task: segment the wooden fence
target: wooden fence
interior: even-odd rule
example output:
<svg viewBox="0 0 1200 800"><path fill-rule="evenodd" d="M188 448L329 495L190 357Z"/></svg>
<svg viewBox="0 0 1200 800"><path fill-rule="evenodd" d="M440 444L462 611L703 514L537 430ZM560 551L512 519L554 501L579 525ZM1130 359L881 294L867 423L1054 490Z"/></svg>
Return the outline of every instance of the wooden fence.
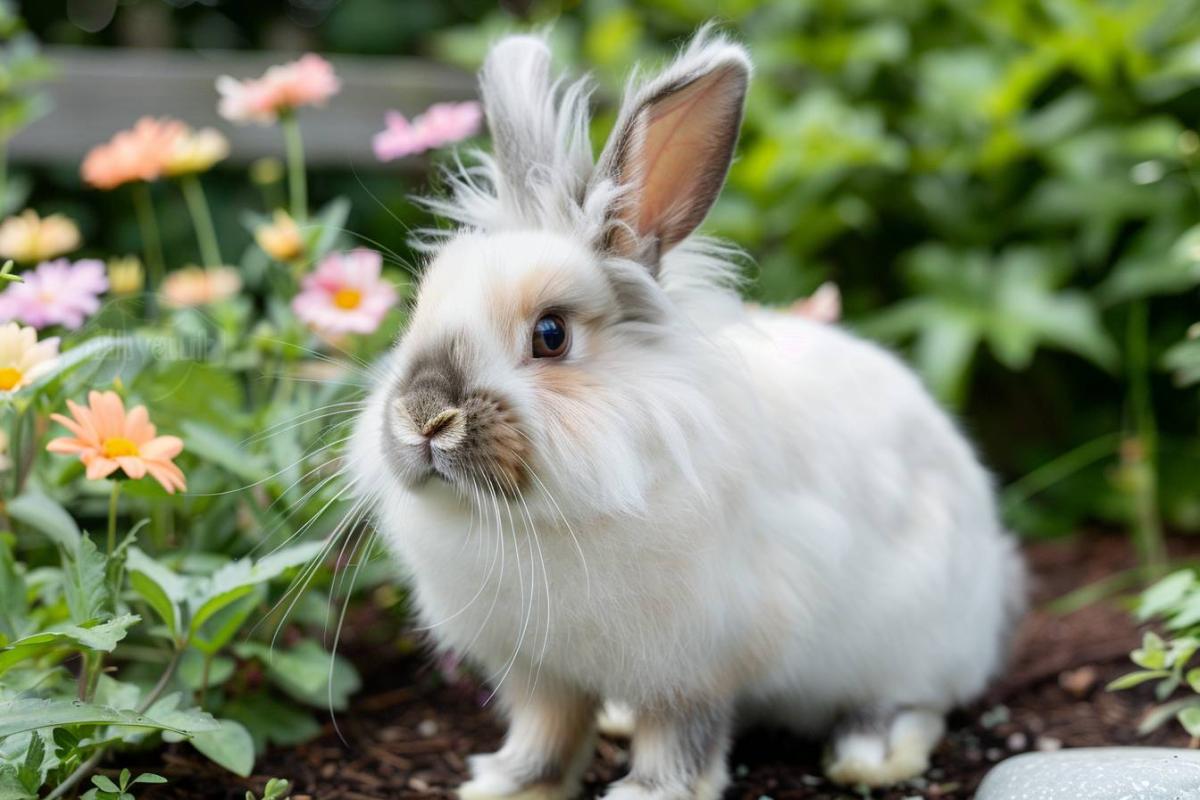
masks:
<svg viewBox="0 0 1200 800"><path fill-rule="evenodd" d="M270 127L233 125L217 115L216 77L226 74L241 78L259 76L268 66L295 58L294 54L251 52L207 52L49 47L45 53L57 66L57 77L45 86L53 101L53 111L13 138L9 155L14 163L77 163L88 149L144 115L173 116L196 126L216 126L231 138L233 159L244 162L266 155L282 155L280 131ZM377 165L370 148L371 135L383 128L384 110L396 109L410 116L435 101L468 99L475 95L474 79L461 71L414 59L332 56L331 60L344 86L324 109L301 112L306 153L311 164L368 168Z"/></svg>

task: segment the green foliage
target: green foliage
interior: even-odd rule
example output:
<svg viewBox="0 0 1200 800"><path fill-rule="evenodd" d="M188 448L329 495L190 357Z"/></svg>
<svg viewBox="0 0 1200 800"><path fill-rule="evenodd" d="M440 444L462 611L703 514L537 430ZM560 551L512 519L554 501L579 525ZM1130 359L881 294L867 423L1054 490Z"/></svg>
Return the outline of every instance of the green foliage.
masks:
<svg viewBox="0 0 1200 800"><path fill-rule="evenodd" d="M1142 646L1131 653L1130 658L1140 669L1115 680L1108 685L1109 690L1124 690L1147 683L1155 683L1155 694L1160 704L1145 716L1139 727L1141 733L1149 733L1174 718L1193 737L1200 736L1200 666L1192 666L1194 657L1200 649L1200 577L1195 570L1187 569L1170 574L1142 592L1137 608L1138 620L1145 622L1153 621L1162 623L1169 634L1168 640L1150 630L1144 634ZM1170 699L1180 688L1188 695L1178 699Z"/></svg>

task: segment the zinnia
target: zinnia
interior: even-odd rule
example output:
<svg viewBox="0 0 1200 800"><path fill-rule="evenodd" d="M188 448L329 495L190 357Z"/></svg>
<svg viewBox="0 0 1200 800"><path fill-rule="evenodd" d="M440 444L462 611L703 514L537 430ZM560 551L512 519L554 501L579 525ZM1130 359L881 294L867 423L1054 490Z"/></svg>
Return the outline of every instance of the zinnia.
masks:
<svg viewBox="0 0 1200 800"><path fill-rule="evenodd" d="M183 442L176 436L158 436L145 407L139 405L127 413L120 397L114 392L91 391L87 408L67 400L71 416L52 414L51 418L69 430L75 436L55 438L46 447L49 452L61 454L77 454L86 468L87 479L103 479L120 469L130 478L139 479L148 474L160 483L168 493L187 489L183 473L171 460L182 452Z"/></svg>
<svg viewBox="0 0 1200 800"><path fill-rule="evenodd" d="M390 111L385 116L386 129L374 135L373 146L376 157L381 161L388 161L439 147L465 139L478 132L483 116L479 103L471 101L459 103L439 103L431 106L422 114L414 118L411 123L400 112Z"/></svg>
<svg viewBox="0 0 1200 800"><path fill-rule="evenodd" d="M186 135L187 127L177 120L143 117L129 130L118 132L109 142L94 147L85 157L81 169L82 179L96 188L108 190L133 181L152 181L161 176L180 138Z"/></svg>
<svg viewBox="0 0 1200 800"><path fill-rule="evenodd" d="M306 105L321 105L340 90L340 83L330 63L318 55L308 53L296 61L270 67L262 77L256 79L238 80L229 76L217 78L216 87L221 97L218 110L223 117L238 123L253 122L266 125L275 122L281 114Z"/></svg>
<svg viewBox="0 0 1200 800"><path fill-rule="evenodd" d="M0 294L0 321L17 320L38 329L55 324L71 329L79 328L85 319L100 309L99 297L108 287L104 264L98 260L88 259L71 263L65 258L39 264L34 270L24 273L22 282L12 284Z"/></svg>
<svg viewBox="0 0 1200 800"><path fill-rule="evenodd" d="M206 128L196 131L187 128L175 141L164 165L164 175L175 176L204 172L229 155L229 140L220 132L212 128Z"/></svg>
<svg viewBox="0 0 1200 800"><path fill-rule="evenodd" d="M315 270L303 279L301 292L293 299L292 308L299 318L317 331L327 334L352 333L366 334L376 330L389 309L396 303L397 295L395 288L381 277L382 260L379 253L364 248L344 253L332 253L324 258Z"/></svg>
<svg viewBox="0 0 1200 800"><path fill-rule="evenodd" d="M298 225L286 211L276 210L273 216L273 222L259 227L255 232L255 240L264 251L275 260L285 262L298 258L304 252L304 241Z"/></svg>
<svg viewBox="0 0 1200 800"><path fill-rule="evenodd" d="M29 327L23 327L14 322L0 326L0 392L16 391L27 386L51 370L57 361L59 342L57 337L38 342L36 329Z"/></svg>
<svg viewBox="0 0 1200 800"><path fill-rule="evenodd" d="M7 258L23 263L35 263L56 257L76 249L80 243L80 233L74 222L63 215L55 214L42 218L33 209L27 209L18 216L9 217L0 224L0 257Z"/></svg>
<svg viewBox="0 0 1200 800"><path fill-rule="evenodd" d="M242 282L236 270L230 267L201 268L193 266L177 270L169 274L164 281L161 290L164 302L168 306L176 308L194 307L216 303L236 295L241 290Z"/></svg>
<svg viewBox="0 0 1200 800"><path fill-rule="evenodd" d="M143 289L145 281L144 270L140 260L135 256L126 256L126 257L111 259L108 263L107 275L110 290L114 295L123 296L135 294Z"/></svg>

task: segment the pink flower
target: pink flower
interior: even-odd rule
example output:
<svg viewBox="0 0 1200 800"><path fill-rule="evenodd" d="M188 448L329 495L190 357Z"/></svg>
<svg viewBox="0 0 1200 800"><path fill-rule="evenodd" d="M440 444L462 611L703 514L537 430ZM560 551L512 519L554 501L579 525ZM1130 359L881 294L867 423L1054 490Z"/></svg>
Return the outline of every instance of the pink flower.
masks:
<svg viewBox="0 0 1200 800"><path fill-rule="evenodd" d="M308 53L296 61L270 67L262 77L240 81L227 75L217 78L216 87L221 97L218 110L223 117L238 123L254 122L263 125L275 122L280 114L307 105L322 105L340 90L340 83L330 63L318 55Z"/></svg>
<svg viewBox="0 0 1200 800"><path fill-rule="evenodd" d="M478 132L482 119L482 110L479 102L469 101L460 103L439 103L431 106L422 114L414 118L411 124L400 112L390 111L385 116L386 128L373 137L374 152L380 161L389 161L463 140Z"/></svg>
<svg viewBox="0 0 1200 800"><path fill-rule="evenodd" d="M331 253L323 259L314 271L303 279L301 291L293 300L292 309L303 322L324 334L354 333L367 334L376 330L389 309L396 303L397 293L393 286L381 278L382 259L379 253L365 249L357 249L344 253Z"/></svg>
<svg viewBox="0 0 1200 800"><path fill-rule="evenodd" d="M39 329L56 324L71 329L79 328L85 319L100 309L99 297L108 287L103 261L91 259L78 261L73 264L64 258L39 264L34 270L22 274L23 282L11 284L0 296L0 321L16 320Z"/></svg>

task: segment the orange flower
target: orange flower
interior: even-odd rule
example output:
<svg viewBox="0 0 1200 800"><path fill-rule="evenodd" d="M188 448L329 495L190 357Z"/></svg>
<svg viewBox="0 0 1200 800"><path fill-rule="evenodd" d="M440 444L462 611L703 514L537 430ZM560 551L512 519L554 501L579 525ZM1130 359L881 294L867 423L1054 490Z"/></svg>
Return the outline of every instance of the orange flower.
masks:
<svg viewBox="0 0 1200 800"><path fill-rule="evenodd" d="M149 475L159 482L168 493L186 489L183 473L171 460L182 452L183 442L175 436L157 436L155 426L151 424L145 406L137 406L127 413L119 396L113 391L101 392L91 391L87 408L68 400L71 417L58 414L51 415L54 420L68 429L75 437L54 438L46 447L49 452L61 454L77 454L87 468L87 479L104 479L120 468L129 478L139 479Z"/></svg>
<svg viewBox="0 0 1200 800"><path fill-rule="evenodd" d="M178 141L187 135L187 127L176 119L143 117L129 130L119 132L108 142L94 147L86 156L81 167L81 175L86 182L97 188L107 190L132 181L152 181L160 177L175 153Z"/></svg>

